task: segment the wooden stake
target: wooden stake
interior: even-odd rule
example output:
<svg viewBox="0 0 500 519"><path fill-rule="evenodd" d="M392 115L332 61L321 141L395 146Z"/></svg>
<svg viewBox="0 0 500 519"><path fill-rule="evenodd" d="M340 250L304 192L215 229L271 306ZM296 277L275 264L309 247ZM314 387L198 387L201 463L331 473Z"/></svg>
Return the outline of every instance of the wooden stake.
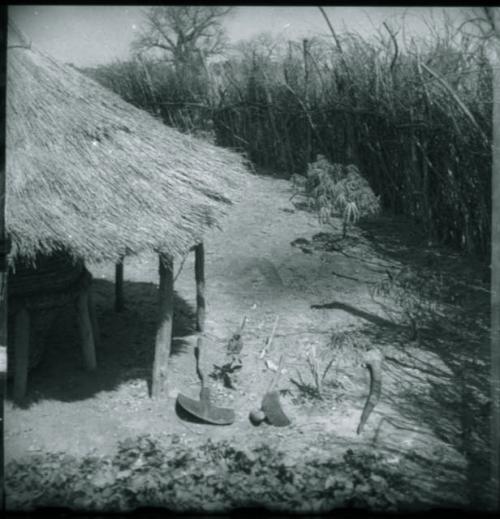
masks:
<svg viewBox="0 0 500 519"><path fill-rule="evenodd" d="M123 260L122 260L115 264L115 311L120 312L124 310L124 304L123 283L123 276L124 278L123 269Z"/></svg>
<svg viewBox="0 0 500 519"><path fill-rule="evenodd" d="M7 273L4 268L5 264L5 258L0 258L0 396L3 400L5 390L4 381L7 377L7 328L6 324L7 318ZM0 256L4 255L1 242L0 244ZM0 243L2 240L2 232L0 228Z"/></svg>
<svg viewBox="0 0 500 519"><path fill-rule="evenodd" d="M89 290L88 288L81 291L78 297L77 304L78 321L80 330L82 352L85 368L92 371L96 368L96 364L95 345L92 324L89 309Z"/></svg>
<svg viewBox="0 0 500 519"><path fill-rule="evenodd" d="M196 324L198 332L203 332L205 325L205 315L206 311L205 294L205 284L204 261L204 246L202 242L195 247L195 269L196 291L196 300L197 304L196 313Z"/></svg>
<svg viewBox="0 0 500 519"><path fill-rule="evenodd" d="M88 292L88 305L89 315L91 323L92 329L92 333L94 340L95 348L99 350L100 344L100 332L95 305L92 286L90 286Z"/></svg>
<svg viewBox="0 0 500 519"><path fill-rule="evenodd" d="M14 376L14 399L17 403L22 400L26 394L29 365L30 320L30 315L26 308L22 308L15 317L15 326L14 331L15 335L14 346L15 355Z"/></svg>
<svg viewBox="0 0 500 519"><path fill-rule="evenodd" d="M155 344L155 353L153 369L152 386L152 398L159 398L166 395L167 390L168 364L171 348L173 315L173 259L169 256L161 254L159 258L159 318Z"/></svg>
<svg viewBox="0 0 500 519"><path fill-rule="evenodd" d="M303 39L303 49L304 71L304 103L309 112L310 107L309 84L310 67L309 64L309 39ZM312 139L311 126L310 124L306 124L305 140L306 144L306 162L309 163L312 159Z"/></svg>

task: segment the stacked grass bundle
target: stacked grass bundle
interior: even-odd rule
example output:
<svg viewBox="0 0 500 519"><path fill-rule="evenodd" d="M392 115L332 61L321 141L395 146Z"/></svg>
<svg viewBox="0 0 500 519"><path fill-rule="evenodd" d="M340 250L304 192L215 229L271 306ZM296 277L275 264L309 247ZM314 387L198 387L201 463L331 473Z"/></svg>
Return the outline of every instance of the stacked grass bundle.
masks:
<svg viewBox="0 0 500 519"><path fill-rule="evenodd" d="M331 223L331 217L337 214L341 214L343 221L343 237L346 236L349 224L355 224L360 218L378 214L380 210L380 201L371 188L368 182L361 174L356 166L352 165L332 164L322 155L318 155L317 160L308 166L307 178L304 188L304 193L309 199L309 206L318 212L320 222Z"/></svg>
<svg viewBox="0 0 500 519"><path fill-rule="evenodd" d="M94 261L105 260L117 261L125 255L149 250L174 256L184 253L225 214L244 184L246 168L241 156L167 127L150 115L134 107L71 67L60 64L46 56L22 45L11 45L8 51L6 227L12 241L11 263L19 257L35 258L37 253L48 254L55 250L64 249L79 257Z"/></svg>

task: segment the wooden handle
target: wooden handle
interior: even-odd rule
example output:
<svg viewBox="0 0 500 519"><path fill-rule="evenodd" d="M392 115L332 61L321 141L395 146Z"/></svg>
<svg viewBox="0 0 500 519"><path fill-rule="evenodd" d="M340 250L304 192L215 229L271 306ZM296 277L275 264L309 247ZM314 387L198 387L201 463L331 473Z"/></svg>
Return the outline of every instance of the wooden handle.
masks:
<svg viewBox="0 0 500 519"><path fill-rule="evenodd" d="M279 360L277 372L276 373L271 381L267 391L268 392L272 391L276 385L279 379L283 365L284 356L282 355L281 355Z"/></svg>
<svg viewBox="0 0 500 519"><path fill-rule="evenodd" d="M196 292L196 326L198 332L203 332L205 328L205 315L206 311L205 288L204 258L204 246L202 242L195 247L195 270Z"/></svg>
<svg viewBox="0 0 500 519"><path fill-rule="evenodd" d="M260 359L264 358L266 352L269 352L275 333L277 325L279 319L279 315L277 315L275 319L273 327L272 332L260 354Z"/></svg>
<svg viewBox="0 0 500 519"><path fill-rule="evenodd" d="M197 338L197 343L194 349L196 365L196 371L201 383L203 389L204 383L204 376L201 370L200 365L200 358L202 343L202 338L200 334Z"/></svg>
<svg viewBox="0 0 500 519"><path fill-rule="evenodd" d="M245 326L247 318L247 316L245 315L242 321L242 323L240 327L239 334L242 335L243 330Z"/></svg>

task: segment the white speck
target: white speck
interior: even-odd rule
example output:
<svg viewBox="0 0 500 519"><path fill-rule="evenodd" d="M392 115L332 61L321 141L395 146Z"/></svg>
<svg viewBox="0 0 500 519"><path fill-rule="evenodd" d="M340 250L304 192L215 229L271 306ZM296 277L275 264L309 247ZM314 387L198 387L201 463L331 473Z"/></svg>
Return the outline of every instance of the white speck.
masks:
<svg viewBox="0 0 500 519"><path fill-rule="evenodd" d="M133 29L131 30L136 30L137 29L137 25L136 24L132 24L131 28Z"/></svg>
<svg viewBox="0 0 500 519"><path fill-rule="evenodd" d="M94 140L93 142L92 140L92 145L94 146L98 146L96 145L98 144L96 140Z"/></svg>
<svg viewBox="0 0 500 519"><path fill-rule="evenodd" d="M278 366L272 361L270 360L266 360L266 365L268 368L269 369L276 372L278 370Z"/></svg>

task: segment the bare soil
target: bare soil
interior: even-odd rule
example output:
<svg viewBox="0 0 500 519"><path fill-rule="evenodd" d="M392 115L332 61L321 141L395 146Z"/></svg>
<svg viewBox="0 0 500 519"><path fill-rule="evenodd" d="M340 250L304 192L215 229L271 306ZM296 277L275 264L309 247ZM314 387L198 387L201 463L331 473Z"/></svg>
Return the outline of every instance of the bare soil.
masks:
<svg viewBox="0 0 500 519"><path fill-rule="evenodd" d="M175 433L194 445L210 438L247 446L265 442L285 451L289 457L322 457L364 446L381 453L411 479L422 503L444 506L480 505L487 474L488 446L488 334L484 327L488 314L488 289L479 264L425 244L409 224L381 216L350 231L349 237L326 250L316 246L313 237L321 232L340 235L341 223L320 226L314 214L295 208L290 183L284 180L253 176L245 200L238 204L224 223L224 231L212 231L206 238L207 328L201 362L215 404L236 409L236 422L223 428L183 421L175 411L175 399L179 392L198 399L200 388L193 355L195 290L193 254L187 258L176 282L176 310L168 398L158 402L149 397L157 310L158 257L150 254L125 260L125 311L114 312L114 265L87 265L94 276L95 297L101 332L97 371L90 373L83 370L74 309L68 308L60 315L50 335L43 361L30 373L29 392L24 406L15 407L9 399L5 406L5 444L6 462L42 451L62 451L77 455L112 453L121 439L146 433L165 440ZM387 275L386 270L424 264L445 274L446 279L463 287L456 304L440 317L435 328L423 328L414 342L409 340L408 329L389 317L388 310L370 296L370 287ZM284 428L251 425L247 415L258 406L274 374L265 361L277 362L283 353L286 368L279 381L282 405L293 424ZM361 361L364 350L376 346L384 355L382 397L360 435L355 432L369 388L369 374ZM243 334L242 367L233 381L234 390L208 375L230 360L226 343L247 316ZM335 354L336 361L324 380L323 399L313 398L292 381L314 382L305 357L313 345L322 366ZM331 333L350 330L352 347L332 352ZM280 321L270 350L263 359L259 358L277 315Z"/></svg>

